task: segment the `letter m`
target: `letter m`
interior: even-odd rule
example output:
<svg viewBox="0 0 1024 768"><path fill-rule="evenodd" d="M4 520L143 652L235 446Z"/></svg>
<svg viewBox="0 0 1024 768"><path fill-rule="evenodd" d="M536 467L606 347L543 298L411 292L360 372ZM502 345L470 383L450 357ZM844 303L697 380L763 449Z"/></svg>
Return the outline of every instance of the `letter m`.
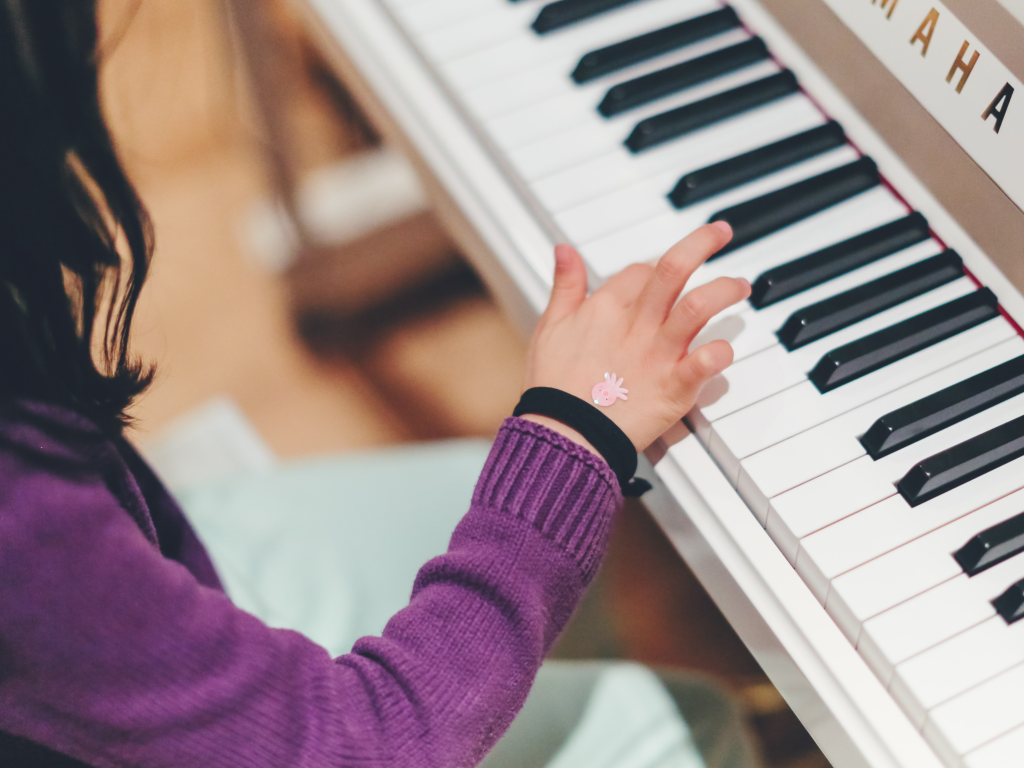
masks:
<svg viewBox="0 0 1024 768"><path fill-rule="evenodd" d="M872 5L878 5L880 1L881 10L885 10L888 6L888 12L886 18L890 19L897 5L899 0L872 0Z"/></svg>

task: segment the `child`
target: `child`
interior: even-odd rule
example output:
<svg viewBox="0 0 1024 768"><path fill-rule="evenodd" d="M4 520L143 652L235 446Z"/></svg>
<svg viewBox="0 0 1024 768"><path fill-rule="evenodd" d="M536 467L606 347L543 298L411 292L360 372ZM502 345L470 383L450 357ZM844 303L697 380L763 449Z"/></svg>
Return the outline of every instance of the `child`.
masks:
<svg viewBox="0 0 1024 768"><path fill-rule="evenodd" d="M551 388L589 402L605 371L617 372L622 395L580 417L556 404L529 405L503 425L447 551L421 568L408 606L394 615L380 637L366 637L337 659L297 632L271 628L229 602L211 560L176 504L122 434L126 409L151 380L151 372L127 354L132 317L151 251L145 215L117 160L100 112L97 85L95 3L88 0L6 0L0 7L0 433L0 763L13 765L170 766L469 766L482 760L522 707L541 662L598 568L614 512L630 477L606 435L642 450L689 409L702 385L732 362L730 345L719 340L686 355L691 340L711 317L749 294L747 283L722 277L676 301L692 271L731 237L727 224L704 226L668 251L656 267L630 266L587 298L586 271L576 251L559 245L552 299L532 339L524 389Z"/></svg>

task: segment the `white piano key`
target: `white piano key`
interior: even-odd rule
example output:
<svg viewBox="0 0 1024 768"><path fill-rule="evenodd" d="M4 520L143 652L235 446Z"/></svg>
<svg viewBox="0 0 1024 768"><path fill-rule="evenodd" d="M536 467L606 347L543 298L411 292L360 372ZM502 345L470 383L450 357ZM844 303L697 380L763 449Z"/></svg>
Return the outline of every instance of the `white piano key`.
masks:
<svg viewBox="0 0 1024 768"><path fill-rule="evenodd" d="M789 387L806 380L806 375L824 354L835 348L885 328L945 303L974 290L974 284L965 277L851 326L794 352L789 352L779 345L737 362L722 375L729 383L729 391L723 393L720 387L712 387L713 379L698 398L697 405L705 419L713 424L717 420L767 398ZM784 361L785 369L776 375L761 375L761 367L765 360ZM748 371L744 364L752 360L759 360L748 370L758 372L756 381L737 381L744 373L730 375L730 370ZM738 470L738 460L726 453L731 468ZM804 375L796 379L796 372Z"/></svg>
<svg viewBox="0 0 1024 768"><path fill-rule="evenodd" d="M739 460L743 459L838 415L860 401L837 397L838 389L824 395L814 389L798 399L781 392L778 397L786 399L775 402L772 397L717 422L715 429L722 447ZM691 349L716 338L724 338L732 343L735 361L777 343L776 333L792 313L806 306L926 258L940 249L936 242L930 240L911 248L762 310L746 309L735 319L739 325L731 329L718 330L713 322L694 340Z"/></svg>
<svg viewBox="0 0 1024 768"><path fill-rule="evenodd" d="M484 127L489 137L505 152L519 152L519 161L525 168L534 165L544 168L545 174L560 170L565 162L577 163L590 158L585 157L568 159L552 157L548 146L559 146L563 143L560 137L582 125L599 125L606 137L605 153L626 139L636 122L621 114L610 119L602 117L596 108L603 94L588 89L580 91L568 90L509 114L486 121ZM648 111L647 116L657 113Z"/></svg>
<svg viewBox="0 0 1024 768"><path fill-rule="evenodd" d="M520 34L501 44L489 47L444 63L439 67L446 81L457 91L465 91L503 78L541 63L551 62L563 67L567 78L582 56L591 51L718 9L720 5L712 0L646 0L543 35L538 35L528 28L522 28ZM531 0L536 13L545 3L541 0Z"/></svg>
<svg viewBox="0 0 1024 768"><path fill-rule="evenodd" d="M1017 491L1002 498L833 579L826 604L826 610L843 632L854 644L858 643L863 622L964 572L951 555L978 533L1006 520L1024 510L1024 491Z"/></svg>
<svg viewBox="0 0 1024 768"><path fill-rule="evenodd" d="M717 276L724 274L754 280L766 269L811 253L906 215L907 209L886 188L879 186L734 251L701 267L695 275L697 285L708 280L700 275ZM660 256L667 248L690 232L678 212L654 218L580 246L581 253L597 274L604 276L613 274L632 262L649 260Z"/></svg>
<svg viewBox="0 0 1024 768"><path fill-rule="evenodd" d="M809 374L821 358L836 348L860 339L973 292L977 290L976 284L969 277L963 277L934 289L797 349L790 353L790 357ZM853 382L842 386L850 386Z"/></svg>
<svg viewBox="0 0 1024 768"><path fill-rule="evenodd" d="M486 121L517 111L538 101L573 94L574 84L570 77L571 63L559 60L548 65L542 64L526 70L519 69L515 73L496 82L490 82L459 95L461 99L478 119ZM593 89L593 83L574 87L588 90Z"/></svg>
<svg viewBox="0 0 1024 768"><path fill-rule="evenodd" d="M906 215L907 208L883 186L877 186L790 226L784 228L701 266L694 276L702 283L723 275L743 277L753 281L765 270L819 250Z"/></svg>
<svg viewBox="0 0 1024 768"><path fill-rule="evenodd" d="M568 77L581 56L587 52L587 44L577 45L566 44L560 45L530 31L525 31L509 40L441 64L439 69L448 85L457 92L462 93L511 76L522 71L525 67L533 67L545 62L562 69L564 77ZM606 31L605 36L601 37L601 44L608 40L615 41L615 31ZM572 28L576 31L592 29L592 24Z"/></svg>
<svg viewBox="0 0 1024 768"><path fill-rule="evenodd" d="M536 4L509 3L506 7L496 9L444 27L418 37L417 42L426 55L436 63L441 63L485 49L524 34L533 35L530 25L536 17L539 9Z"/></svg>
<svg viewBox="0 0 1024 768"><path fill-rule="evenodd" d="M713 422L711 428L708 449L734 485L738 483L741 460L766 447L762 443L772 439L775 434L791 431L798 433L824 422L829 418L821 402L823 397L809 380L796 386L773 395L752 405Z"/></svg>
<svg viewBox="0 0 1024 768"><path fill-rule="evenodd" d="M383 0L384 4L394 11L401 12L418 5L430 5L434 0ZM545 0L528 0L531 2L542 2Z"/></svg>
<svg viewBox="0 0 1024 768"><path fill-rule="evenodd" d="M609 126L594 120L568 132L564 132L523 148L509 152L507 156L513 167L526 182L532 182L557 171L608 152L619 143L624 142L630 131L630 126L616 124L614 135Z"/></svg>
<svg viewBox="0 0 1024 768"><path fill-rule="evenodd" d="M737 484L741 457L734 449L729 435L752 435L760 427L761 434L783 433L783 424L787 423L807 429L826 420L828 412L821 404L825 399L824 394L817 399L806 386L800 395L779 396L777 403L773 395L748 408L751 418L740 419L742 412L733 415L744 422L741 426L726 424L720 430L714 417L705 415L713 424L709 446L712 454L733 481ZM964 277L855 324L788 354L789 359L801 370L808 373L826 353L834 349L948 302L976 290L975 283ZM888 465L902 461L895 456L887 457ZM852 386L855 381L843 386Z"/></svg>
<svg viewBox="0 0 1024 768"><path fill-rule="evenodd" d="M995 405L962 421L879 459L874 465L895 485L912 467L925 459L1005 423L1024 415L1024 393Z"/></svg>
<svg viewBox="0 0 1024 768"><path fill-rule="evenodd" d="M761 309L748 308L743 312L744 332L756 337L750 341L742 336L727 339L732 343L736 360L771 345L763 343L764 338L771 338L775 344L775 334L794 312L935 255L942 250L937 241L930 239L817 286ZM698 345L719 337L703 333L696 338L694 344ZM767 446L763 445L744 454L748 455Z"/></svg>
<svg viewBox="0 0 1024 768"><path fill-rule="evenodd" d="M387 5L400 19L412 9L421 7L426 8L434 7L438 5L444 6L450 3L452 0L382 0L383 4ZM501 7L500 0L489 0L481 4L486 10L490 11L497 7ZM519 3L531 4L539 9L550 0L518 0Z"/></svg>
<svg viewBox="0 0 1024 768"><path fill-rule="evenodd" d="M795 258L795 254L806 255L834 242L833 237L844 239L857 233L850 221L856 220L869 229L892 220L894 212L903 212L902 208L886 189L878 188L855 198L721 258L703 265L694 273L685 290L689 291L722 275L741 277L752 280L764 270ZM709 382L702 394L702 399L688 417L694 430L706 446L710 435L710 421L727 415L722 407L705 417L700 410L700 403L707 405L721 396L730 386L723 374ZM879 395L888 391L880 380L884 373L876 372L834 391L829 396L839 397L844 389L867 387L872 391L880 389ZM729 333L729 314L742 312L749 304L744 303L728 310L711 320L715 334L725 335ZM902 371L912 364L899 361L885 370ZM583 248L584 257L600 275L602 270L588 257L594 255ZM759 397L744 400L746 406L773 393L761 393ZM924 356L928 360L928 349L912 357ZM765 510L768 496L760 508ZM746 361L733 363L734 368ZM763 520L764 512L757 516Z"/></svg>
<svg viewBox="0 0 1024 768"><path fill-rule="evenodd" d="M396 9L404 27L415 36L420 36L436 30L493 12L505 10L508 5L507 0L425 0ZM535 14L542 4L534 2L533 6Z"/></svg>
<svg viewBox="0 0 1024 768"><path fill-rule="evenodd" d="M747 358L731 366L705 386L697 400L697 406L705 419L711 422L775 393L805 381L806 375L793 364L784 348L777 346Z"/></svg>
<svg viewBox="0 0 1024 768"><path fill-rule="evenodd" d="M864 455L863 446L838 425L827 422L812 429L799 434L778 445L741 461L736 486L737 491L758 518L764 523L778 544L780 535L787 536L783 530L780 534L772 533L780 525L779 511L773 504L776 498L787 492L840 467ZM828 516L826 522L813 528L799 528L803 533L788 534L797 538L835 521L838 517ZM790 560L795 563L795 550ZM806 392L816 392L816 388L811 389ZM707 430L710 436L710 424Z"/></svg>
<svg viewBox="0 0 1024 768"><path fill-rule="evenodd" d="M1008 626L1001 616L996 615L969 629L897 665L890 686L890 692L918 728L923 727L929 710L949 699L1019 664L1024 662L1024 621Z"/></svg>
<svg viewBox="0 0 1024 768"><path fill-rule="evenodd" d="M741 306L723 312L711 319L691 344L688 351L692 352L699 347L714 340L724 340L729 342L733 349L734 363L778 344L778 340L774 332L764 324L758 322L748 302L743 302Z"/></svg>
<svg viewBox="0 0 1024 768"><path fill-rule="evenodd" d="M896 665L992 617L998 617L990 601L1005 591L1007 587L1024 577L1024 557L1014 557L972 577L961 574L891 609L864 622L857 647L859 653L884 683L889 684Z"/></svg>
<svg viewBox="0 0 1024 768"><path fill-rule="evenodd" d="M825 602L832 579L998 499L1024 487L1024 458L1020 458L915 507L910 507L899 494L866 508L802 539L796 562L797 571L821 603Z"/></svg>
<svg viewBox="0 0 1024 768"><path fill-rule="evenodd" d="M666 172L580 204L554 216L555 222L570 240L577 242L586 242L642 221L662 215L670 215L675 211L667 196L681 175L676 170L671 169ZM696 225L704 224L707 217Z"/></svg>
<svg viewBox="0 0 1024 768"><path fill-rule="evenodd" d="M555 216L555 221L572 241L585 243L640 221L676 211L666 197L680 177L677 172L671 172L639 183L573 208ZM707 222L709 217L717 211L755 198L855 161L860 156L852 146L846 145L763 177L683 209L677 215L681 228L695 229Z"/></svg>
<svg viewBox="0 0 1024 768"><path fill-rule="evenodd" d="M829 413L841 413L893 391L894 386L902 386L960 360L1012 338L1016 333L1015 329L1000 316L952 337L854 381L830 391L822 396ZM929 350L939 350L938 352L929 354ZM967 343L976 345L968 348Z"/></svg>
<svg viewBox="0 0 1024 768"><path fill-rule="evenodd" d="M836 236L841 240L888 222L905 214L905 208L884 187L878 187L728 254L724 257L706 262L696 270L684 289L684 294L721 276L742 277L753 282L765 271L835 243ZM723 316L741 313L751 309L749 302L742 302L728 308L708 324L713 327ZM581 249L585 259L593 254L585 244ZM713 330L701 343L718 337ZM763 345L750 351L758 351L770 345ZM860 228L853 226L852 221L857 221Z"/></svg>
<svg viewBox="0 0 1024 768"><path fill-rule="evenodd" d="M530 119L535 115L531 108L541 110L546 121L550 119L551 110L569 103L580 107L584 118L603 119L596 109L608 90L614 85L709 53L750 39L751 35L744 29L738 28L619 70L608 75L580 84L572 81L571 72L578 62L578 56L570 61L561 58L529 66L524 63L511 75L464 92L459 96L480 120L489 122L496 136L503 130L508 130L506 120L498 119L507 116L512 124ZM532 138L540 138L541 133Z"/></svg>
<svg viewBox="0 0 1024 768"><path fill-rule="evenodd" d="M893 496L896 491L892 484L876 471L870 458L863 456L838 467L827 475L812 480L772 499L765 524L767 532L792 564L797 564L802 539L811 533ZM855 441L846 438L819 449L841 456L842 451L851 452Z"/></svg>
<svg viewBox="0 0 1024 768"><path fill-rule="evenodd" d="M963 758L962 764L963 768L1005 768L1019 762L1024 754L1024 724L1000 736L970 752Z"/></svg>
<svg viewBox="0 0 1024 768"><path fill-rule="evenodd" d="M1024 665L1019 665L931 710L922 734L948 765L957 765L960 757L1024 724L1024 696L1020 695L1024 687ZM1010 762L1000 764L1004 766L1020 765L1019 754Z"/></svg>
<svg viewBox="0 0 1024 768"><path fill-rule="evenodd" d="M596 110L596 101L592 108L579 103L574 99L560 97L505 117L486 125L490 137L507 152L511 163L528 183L600 156L621 147L639 121L649 117L768 76L778 71L778 65L771 61L766 61L676 94L672 94L635 110L605 119ZM697 136L715 128L711 126L689 136ZM538 130L545 134L538 139Z"/></svg>
<svg viewBox="0 0 1024 768"><path fill-rule="evenodd" d="M918 390L909 390L877 406L852 415L837 424L827 423L793 436L742 460L737 487L744 499L755 509L767 509L770 499L864 454L863 448L856 439L880 416L917 399ZM1000 316L823 395L807 390L809 399L818 403L807 407L838 417L939 372L951 365L1019 337L1013 327ZM925 383L921 396L967 378L973 366L967 365L961 378L959 368L951 375L959 377L948 381L943 374L936 382L935 390ZM1023 342L1017 341L1011 349L993 353L993 365L1015 356Z"/></svg>
<svg viewBox="0 0 1024 768"><path fill-rule="evenodd" d="M781 70L778 64L769 59L751 65L684 90L679 91L610 117L604 117L596 110L608 86L593 84L566 90L513 112L485 122L484 126L491 138L506 151L535 149L535 153L546 154L545 140L557 141L560 135L572 133L575 128L595 121L606 127L609 139L608 150L618 147L640 120L722 93L775 74ZM570 166L563 162L552 170L556 171Z"/></svg>
<svg viewBox="0 0 1024 768"><path fill-rule="evenodd" d="M667 169L677 170L679 178L689 172L822 125L826 120L810 100L797 96L786 98L721 123L716 131L707 131L703 137L683 137L634 154L622 146L596 158L539 180L530 189L549 213L555 214L597 197L663 173Z"/></svg>

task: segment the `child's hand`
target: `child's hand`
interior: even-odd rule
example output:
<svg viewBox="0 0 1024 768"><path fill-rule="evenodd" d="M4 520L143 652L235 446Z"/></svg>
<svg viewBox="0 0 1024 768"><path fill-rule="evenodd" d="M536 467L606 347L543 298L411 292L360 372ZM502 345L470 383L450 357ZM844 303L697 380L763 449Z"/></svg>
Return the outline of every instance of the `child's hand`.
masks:
<svg viewBox="0 0 1024 768"><path fill-rule="evenodd" d="M624 379L622 385L629 395L600 410L619 426L641 451L691 409L702 386L732 363L733 350L727 341L712 341L687 354L689 344L711 318L729 306L750 296L750 284L743 279L719 278L688 293L684 299L675 303L694 270L729 241L732 231L726 223L718 222L700 228L668 250L655 267L639 263L622 270L587 298L587 275L581 258L569 245L556 246L556 269L551 300L536 328L529 351L524 389L539 386L558 388L593 403L592 390L608 372ZM590 448L578 433L544 416L525 416L551 427Z"/></svg>

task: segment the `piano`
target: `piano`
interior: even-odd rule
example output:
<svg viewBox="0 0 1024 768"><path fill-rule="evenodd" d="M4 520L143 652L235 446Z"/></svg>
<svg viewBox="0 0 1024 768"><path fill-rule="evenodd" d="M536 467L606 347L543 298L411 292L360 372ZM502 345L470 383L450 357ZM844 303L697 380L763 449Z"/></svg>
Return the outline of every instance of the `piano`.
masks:
<svg viewBox="0 0 1024 768"><path fill-rule="evenodd" d="M639 473L655 483L644 501L834 766L991 768L1024 764L1024 593L1024 300L1012 281L1024 276L1019 258L1024 226L1024 96L1017 78L959 17L1006 32L1018 22L999 5L982 18L977 4L907 0L299 0L326 56L380 126L420 164L442 216L509 315L527 330L547 303L555 242L573 242L584 256L594 285L633 261L651 260L698 225L721 218L733 224L735 242L697 271L690 288L725 274L749 278L752 298L714 319L696 341L727 338L735 348L735 364L705 388L691 414L647 452ZM936 197L933 181L944 172L963 173ZM898 130L911 112L929 118L919 131ZM835 48L829 75L818 62Z"/></svg>

